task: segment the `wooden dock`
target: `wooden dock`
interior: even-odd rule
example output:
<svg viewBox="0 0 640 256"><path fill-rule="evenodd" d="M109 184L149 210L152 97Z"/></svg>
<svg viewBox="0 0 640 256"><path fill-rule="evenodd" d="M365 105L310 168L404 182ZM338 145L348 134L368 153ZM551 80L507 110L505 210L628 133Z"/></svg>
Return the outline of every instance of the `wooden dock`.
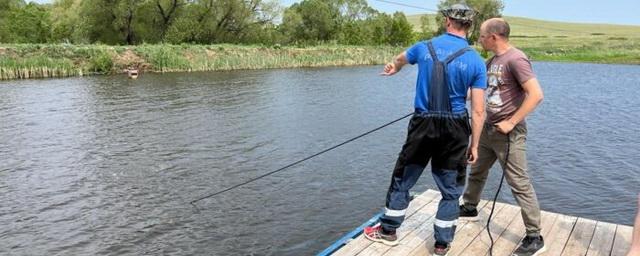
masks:
<svg viewBox="0 0 640 256"><path fill-rule="evenodd" d="M632 227L542 211L542 232L547 249L545 256L565 255L569 256L582 255L590 256L601 255L624 256L629 248L632 237ZM393 255L397 256L414 255L432 255L434 241L433 232L433 225L438 203L441 197L438 191L428 190L412 200L406 213L406 218L403 224L398 230L399 245L392 247L378 243L373 243L360 234L331 255ZM494 241L493 256L511 255L523 237L525 230L519 207L502 203L496 203L490 229ZM491 202L483 201L478 205L480 221L475 222L459 221L449 256L465 255L488 255L490 240L485 227L491 206Z"/></svg>

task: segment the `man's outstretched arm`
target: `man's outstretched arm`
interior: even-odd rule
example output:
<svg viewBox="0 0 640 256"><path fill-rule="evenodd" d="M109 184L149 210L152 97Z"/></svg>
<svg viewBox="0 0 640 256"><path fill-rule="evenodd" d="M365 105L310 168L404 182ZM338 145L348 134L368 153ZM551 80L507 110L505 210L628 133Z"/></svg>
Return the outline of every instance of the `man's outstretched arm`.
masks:
<svg viewBox="0 0 640 256"><path fill-rule="evenodd" d="M408 61L406 55L406 51L394 57L393 61L385 65L385 66L381 75L386 76L390 76L395 74L401 70L404 65L408 64Z"/></svg>

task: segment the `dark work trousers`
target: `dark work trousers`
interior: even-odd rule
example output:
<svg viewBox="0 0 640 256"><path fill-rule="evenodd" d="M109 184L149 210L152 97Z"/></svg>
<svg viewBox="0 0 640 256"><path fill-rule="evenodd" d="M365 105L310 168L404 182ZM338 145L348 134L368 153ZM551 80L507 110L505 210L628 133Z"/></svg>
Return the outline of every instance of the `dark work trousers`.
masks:
<svg viewBox="0 0 640 256"><path fill-rule="evenodd" d="M385 215L380 219L383 230L388 233L393 233L403 222L410 199L409 191L416 183L427 164L431 160L433 177L442 195L442 199L439 204L434 225L436 242L449 244L453 239L457 220L459 213L459 205L458 200L464 188L466 164L466 154L471 130L467 113L456 114L447 112L415 113L409 124L407 139L397 160L386 199Z"/></svg>

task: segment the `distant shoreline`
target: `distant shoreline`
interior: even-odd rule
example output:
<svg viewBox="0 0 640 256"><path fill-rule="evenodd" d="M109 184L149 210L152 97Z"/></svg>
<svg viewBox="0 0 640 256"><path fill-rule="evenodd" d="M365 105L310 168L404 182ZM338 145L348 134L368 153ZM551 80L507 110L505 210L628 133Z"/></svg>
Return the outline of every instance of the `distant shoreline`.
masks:
<svg viewBox="0 0 640 256"><path fill-rule="evenodd" d="M285 68L337 66L373 65L385 63L404 47L379 46L352 46L326 45L302 48L275 45L270 47L262 46L247 46L226 44L216 45L149 45L127 46L39 44L16 44L12 45L0 45L0 80L14 79L45 78L122 73L125 69L134 68L142 72L177 72L239 70Z"/></svg>
<svg viewBox="0 0 640 256"><path fill-rule="evenodd" d="M304 48L284 46L248 46L224 44L220 45L149 45L127 46L42 44L11 44L9 45L0 45L0 80L67 77L89 75L122 73L129 68L134 68L142 72L175 72L210 71L313 67L377 65L386 63L396 54L402 51L407 47L377 46L358 46L324 45ZM581 62L615 64L640 64L640 47L618 48L604 50L586 47L570 48L548 48L525 45L533 39L517 38L513 42L535 61Z"/></svg>

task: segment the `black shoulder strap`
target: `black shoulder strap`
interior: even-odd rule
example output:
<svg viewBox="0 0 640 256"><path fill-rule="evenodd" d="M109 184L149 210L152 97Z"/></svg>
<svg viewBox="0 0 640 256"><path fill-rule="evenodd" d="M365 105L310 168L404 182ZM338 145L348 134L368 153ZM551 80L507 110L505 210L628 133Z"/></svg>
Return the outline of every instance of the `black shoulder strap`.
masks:
<svg viewBox="0 0 640 256"><path fill-rule="evenodd" d="M437 62L438 60L437 56L431 41L428 41L427 43L430 54L434 62Z"/></svg>
<svg viewBox="0 0 640 256"><path fill-rule="evenodd" d="M448 64L450 62L456 58L460 56L466 52L473 50L468 46L462 49L461 49L447 57L444 61L444 62Z"/></svg>

